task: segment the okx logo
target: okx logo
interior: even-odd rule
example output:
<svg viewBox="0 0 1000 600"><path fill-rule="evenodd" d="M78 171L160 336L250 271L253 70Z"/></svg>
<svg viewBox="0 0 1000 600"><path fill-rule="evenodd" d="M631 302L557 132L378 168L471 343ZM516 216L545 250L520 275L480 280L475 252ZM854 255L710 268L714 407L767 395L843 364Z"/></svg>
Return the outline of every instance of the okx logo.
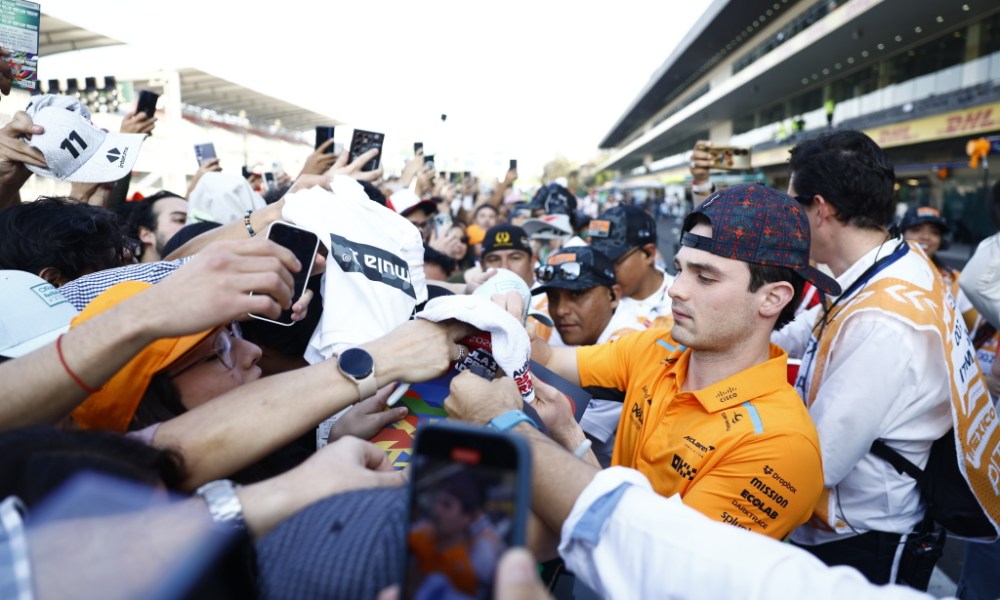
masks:
<svg viewBox="0 0 1000 600"><path fill-rule="evenodd" d="M678 472L682 478L685 478L689 480L693 480L697 471L697 469L693 467L681 457L675 453L672 462L672 468Z"/></svg>
<svg viewBox="0 0 1000 600"><path fill-rule="evenodd" d="M110 163L114 163L121 158L121 152L116 148L112 148L114 149L109 150L106 156Z"/></svg>

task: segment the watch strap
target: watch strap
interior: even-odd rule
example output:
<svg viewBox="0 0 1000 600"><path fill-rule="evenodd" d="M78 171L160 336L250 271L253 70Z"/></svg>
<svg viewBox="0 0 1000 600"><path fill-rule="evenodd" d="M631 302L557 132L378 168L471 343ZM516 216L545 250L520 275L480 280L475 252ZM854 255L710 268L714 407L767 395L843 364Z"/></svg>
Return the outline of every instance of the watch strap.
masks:
<svg viewBox="0 0 1000 600"><path fill-rule="evenodd" d="M510 410L490 420L488 426L497 431L505 432L509 431L522 422L526 422L536 429L539 429L537 424L526 414L520 410Z"/></svg>
<svg viewBox="0 0 1000 600"><path fill-rule="evenodd" d="M237 531L246 532L246 526L244 518L242 505L236 493L236 487L231 480L216 480L205 484L198 488L196 494L203 498L207 506L212 519L218 524L226 526Z"/></svg>

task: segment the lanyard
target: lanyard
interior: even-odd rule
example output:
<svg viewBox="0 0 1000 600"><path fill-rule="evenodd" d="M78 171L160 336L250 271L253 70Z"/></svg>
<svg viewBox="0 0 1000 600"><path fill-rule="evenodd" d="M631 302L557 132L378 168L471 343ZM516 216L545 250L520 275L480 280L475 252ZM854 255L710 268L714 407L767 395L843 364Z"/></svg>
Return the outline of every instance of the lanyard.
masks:
<svg viewBox="0 0 1000 600"><path fill-rule="evenodd" d="M821 337L826 327L835 315L831 316L831 312L843 300L858 292L873 278L879 273L903 257L909 250L908 242L902 241L891 254L878 260L861 274L829 307L825 307L820 321L813 328L814 333L803 356L803 363L808 356L808 365L803 364L807 368L801 370L797 379L795 387L799 388L803 395L803 401L807 400L806 388L815 363L815 355Z"/></svg>

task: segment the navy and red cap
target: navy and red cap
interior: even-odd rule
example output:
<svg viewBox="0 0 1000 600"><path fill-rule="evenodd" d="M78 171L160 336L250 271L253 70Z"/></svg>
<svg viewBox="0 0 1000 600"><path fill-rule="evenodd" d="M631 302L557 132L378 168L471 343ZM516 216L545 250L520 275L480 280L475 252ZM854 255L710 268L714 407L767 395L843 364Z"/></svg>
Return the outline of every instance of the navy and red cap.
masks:
<svg viewBox="0 0 1000 600"><path fill-rule="evenodd" d="M810 242L810 230L804 208L788 195L762 184L741 184L715 192L685 218L680 245L709 252L719 256L748 263L789 268L822 291L833 296L839 296L842 290L836 281L809 264ZM712 238L694 234L689 231L696 225L696 214L702 214L711 222Z"/></svg>

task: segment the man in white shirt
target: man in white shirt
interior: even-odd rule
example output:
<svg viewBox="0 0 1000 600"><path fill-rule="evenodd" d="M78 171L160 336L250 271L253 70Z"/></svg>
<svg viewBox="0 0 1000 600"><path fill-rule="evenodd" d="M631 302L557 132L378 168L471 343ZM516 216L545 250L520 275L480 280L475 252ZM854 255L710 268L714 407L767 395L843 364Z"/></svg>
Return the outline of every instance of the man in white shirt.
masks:
<svg viewBox="0 0 1000 600"><path fill-rule="evenodd" d="M795 387L807 403L820 437L825 487L811 520L794 531L790 539L830 565L853 565L873 583L901 583L925 590L938 554L914 552L918 542L939 550L944 536L925 522L925 508L915 481L869 451L878 438L919 467L926 465L932 443L953 426L949 401L956 373L947 344L946 322L954 323L954 304L924 253L889 234L887 228L894 215L894 170L883 150L868 137L857 131L836 131L802 143L791 150L789 193L805 207L812 233L811 259L829 266L844 292L804 313L771 338L791 355L803 357Z"/></svg>

